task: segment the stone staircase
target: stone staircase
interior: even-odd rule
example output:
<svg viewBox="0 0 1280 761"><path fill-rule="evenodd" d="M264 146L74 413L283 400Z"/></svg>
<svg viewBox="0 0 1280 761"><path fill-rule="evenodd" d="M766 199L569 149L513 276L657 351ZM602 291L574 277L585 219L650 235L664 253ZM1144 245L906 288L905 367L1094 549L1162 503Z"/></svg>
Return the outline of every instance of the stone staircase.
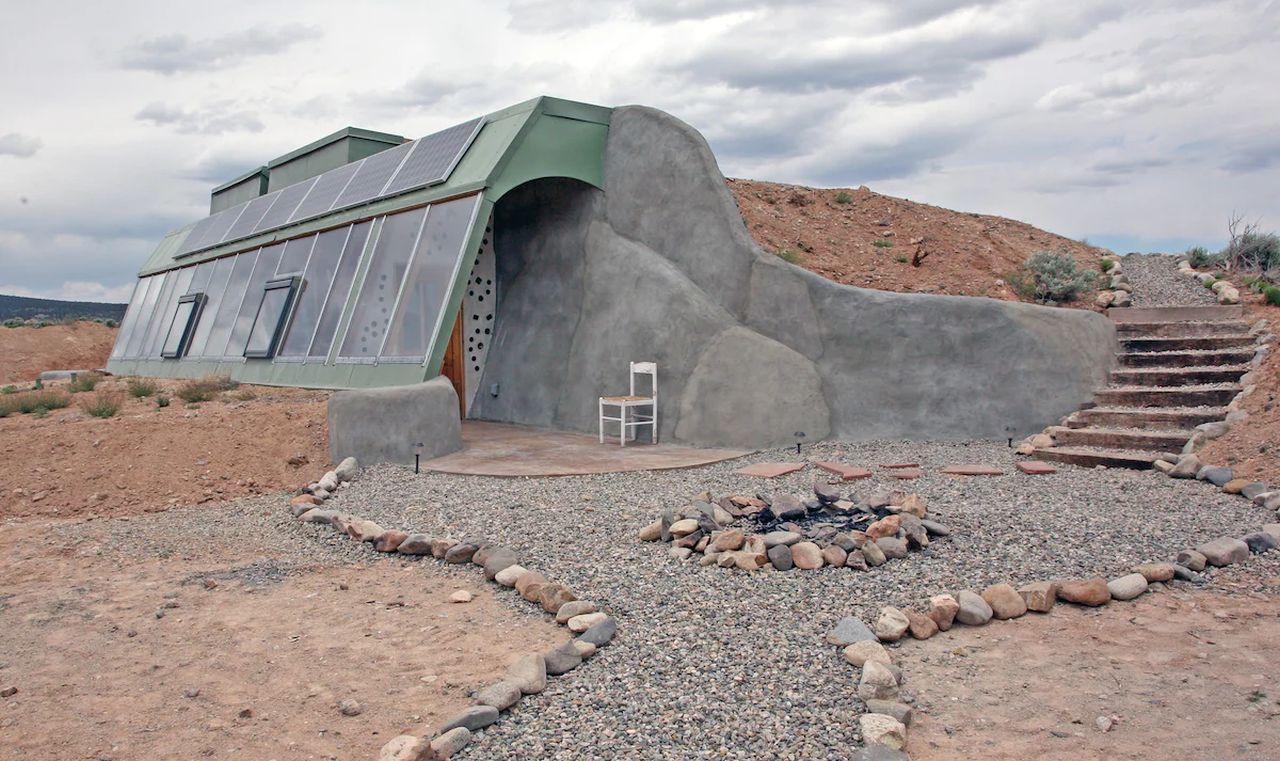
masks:
<svg viewBox="0 0 1280 761"><path fill-rule="evenodd" d="M1054 439L1054 447L1037 447L1031 455L1038 459L1081 465L1150 469L1161 454L1178 455L1200 424L1225 419L1229 402L1241 391L1239 380L1249 369L1255 346L1240 306L1184 307L1111 309L1108 314L1116 324L1119 353L1107 387L1096 391L1094 403L1068 416L1062 424L1045 430Z"/></svg>

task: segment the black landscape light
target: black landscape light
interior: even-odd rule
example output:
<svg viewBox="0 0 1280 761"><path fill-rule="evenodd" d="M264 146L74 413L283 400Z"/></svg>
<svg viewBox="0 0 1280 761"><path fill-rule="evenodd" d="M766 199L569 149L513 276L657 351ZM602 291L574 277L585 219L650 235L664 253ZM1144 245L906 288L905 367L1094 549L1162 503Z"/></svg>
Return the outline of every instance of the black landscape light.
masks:
<svg viewBox="0 0 1280 761"><path fill-rule="evenodd" d="M419 474L420 470L420 457L424 446L421 442L414 445L415 467L415 474Z"/></svg>
<svg viewBox="0 0 1280 761"><path fill-rule="evenodd" d="M801 431L794 432L796 450L796 454L799 455L801 452L801 442L806 436L805 432Z"/></svg>

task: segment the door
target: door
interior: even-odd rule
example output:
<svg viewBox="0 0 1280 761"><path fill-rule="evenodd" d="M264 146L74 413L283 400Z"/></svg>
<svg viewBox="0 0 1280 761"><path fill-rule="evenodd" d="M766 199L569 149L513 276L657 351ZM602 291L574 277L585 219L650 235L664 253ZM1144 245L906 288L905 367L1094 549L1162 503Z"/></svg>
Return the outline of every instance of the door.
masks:
<svg viewBox="0 0 1280 761"><path fill-rule="evenodd" d="M460 415L464 420L466 416L465 362L462 337L463 317L464 308L460 305L450 335L443 360L441 373L450 380L457 394L460 407Z"/></svg>

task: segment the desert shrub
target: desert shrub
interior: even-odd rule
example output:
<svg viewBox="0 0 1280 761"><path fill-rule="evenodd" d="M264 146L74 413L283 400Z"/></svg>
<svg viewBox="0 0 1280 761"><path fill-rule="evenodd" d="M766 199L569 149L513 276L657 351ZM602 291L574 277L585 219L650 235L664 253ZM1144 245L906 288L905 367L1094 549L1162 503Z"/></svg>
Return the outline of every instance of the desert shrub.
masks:
<svg viewBox="0 0 1280 761"><path fill-rule="evenodd" d="M133 398L141 398L154 395L158 392L158 384L153 380L145 378L129 378L126 383L128 392Z"/></svg>
<svg viewBox="0 0 1280 761"><path fill-rule="evenodd" d="M893 241L881 238L883 239L877 239L872 242L872 246L879 248L892 248L894 245Z"/></svg>
<svg viewBox="0 0 1280 761"><path fill-rule="evenodd" d="M1263 290L1264 297L1267 304L1273 306L1280 306L1280 287L1272 285L1268 285Z"/></svg>
<svg viewBox="0 0 1280 761"><path fill-rule="evenodd" d="M34 390L10 395L6 398L13 406L13 410L25 414L31 414L41 410L48 412L49 410L65 408L70 404L70 396L64 392L53 390Z"/></svg>
<svg viewBox="0 0 1280 761"><path fill-rule="evenodd" d="M170 402L169 398L164 395L160 395L156 397L155 401L158 408L164 408L169 406Z"/></svg>
<svg viewBox="0 0 1280 761"><path fill-rule="evenodd" d="M1252 271L1259 272L1280 268L1280 237L1275 234L1258 230L1258 223L1244 224L1241 216L1234 216L1229 222L1229 243L1219 256L1228 268L1239 271Z"/></svg>
<svg viewBox="0 0 1280 761"><path fill-rule="evenodd" d="M902 263L906 263L910 260L906 255L900 254L894 257L896 262Z"/></svg>
<svg viewBox="0 0 1280 761"><path fill-rule="evenodd" d="M13 385L6 385L0 389L0 394L5 394L5 395L17 393L18 391L17 387Z"/></svg>
<svg viewBox="0 0 1280 761"><path fill-rule="evenodd" d="M117 320L108 318L103 323L106 327L111 328L116 328L119 326L119 322Z"/></svg>
<svg viewBox="0 0 1280 761"><path fill-rule="evenodd" d="M7 328L16 328L23 327L25 323L24 320L16 318L9 318L4 320L3 326Z"/></svg>
<svg viewBox="0 0 1280 761"><path fill-rule="evenodd" d="M839 191L834 198L835 203L843 205L851 203L853 200L853 196L846 191Z"/></svg>
<svg viewBox="0 0 1280 761"><path fill-rule="evenodd" d="M1037 300L1061 302L1074 300L1080 292L1091 287L1095 281L1095 272L1081 268L1074 258L1068 253L1042 250L1034 253L1026 260L1025 267L1034 283L1034 296Z"/></svg>
<svg viewBox="0 0 1280 761"><path fill-rule="evenodd" d="M1204 246L1196 246L1186 249L1185 254L1186 258L1193 268L1199 269L1219 266L1223 263L1220 255L1209 252Z"/></svg>
<svg viewBox="0 0 1280 761"><path fill-rule="evenodd" d="M235 389L239 384L226 376L207 376L203 378L188 381L181 385L175 394L185 402L191 404L212 400L218 393Z"/></svg>
<svg viewBox="0 0 1280 761"><path fill-rule="evenodd" d="M68 390L73 393L79 393L93 391L98 384L104 377L98 373L78 373L68 385Z"/></svg>
<svg viewBox="0 0 1280 761"><path fill-rule="evenodd" d="M257 398L256 392L250 388L243 388L233 393L231 396L238 401L245 402L251 401Z"/></svg>
<svg viewBox="0 0 1280 761"><path fill-rule="evenodd" d="M123 400L120 394L116 392L99 392L90 399L83 399L80 403L81 409L91 416L101 418L111 418L119 411Z"/></svg>
<svg viewBox="0 0 1280 761"><path fill-rule="evenodd" d="M783 260L795 264L798 260L798 256L795 250L786 247L779 249L776 253L776 255Z"/></svg>
<svg viewBox="0 0 1280 761"><path fill-rule="evenodd" d="M802 207L811 205L814 201L811 195L798 190L792 192L788 198L788 203L792 205Z"/></svg>
<svg viewBox="0 0 1280 761"><path fill-rule="evenodd" d="M1100 261L1100 268L1103 273L1108 273L1115 267L1116 263L1115 260L1105 259Z"/></svg>

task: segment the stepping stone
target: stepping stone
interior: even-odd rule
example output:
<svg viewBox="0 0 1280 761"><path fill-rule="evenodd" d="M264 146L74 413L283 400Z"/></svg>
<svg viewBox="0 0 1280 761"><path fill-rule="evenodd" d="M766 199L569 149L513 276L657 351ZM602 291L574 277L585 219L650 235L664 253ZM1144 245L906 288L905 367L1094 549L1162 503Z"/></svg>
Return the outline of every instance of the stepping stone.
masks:
<svg viewBox="0 0 1280 761"><path fill-rule="evenodd" d="M918 469L920 464L917 462L900 462L898 463L881 463L879 467L889 469L907 469L911 468Z"/></svg>
<svg viewBox="0 0 1280 761"><path fill-rule="evenodd" d="M892 469L887 475L892 478L903 480L908 480L920 478L924 475L923 470L912 468Z"/></svg>
<svg viewBox="0 0 1280 761"><path fill-rule="evenodd" d="M765 478L775 478L801 470L805 467L805 463L758 463L735 470L735 473L742 475Z"/></svg>
<svg viewBox="0 0 1280 761"><path fill-rule="evenodd" d="M963 464L944 467L941 472L950 475L977 476L998 476L1003 475L1003 470L990 466L975 464Z"/></svg>
<svg viewBox="0 0 1280 761"><path fill-rule="evenodd" d="M841 463L826 461L814 463L818 468L838 476L845 481L869 478L873 473L869 470L847 465Z"/></svg>
<svg viewBox="0 0 1280 761"><path fill-rule="evenodd" d="M1053 474L1057 472L1056 468L1049 464L1041 461L1017 461L1016 468L1025 474L1032 475L1042 475Z"/></svg>

